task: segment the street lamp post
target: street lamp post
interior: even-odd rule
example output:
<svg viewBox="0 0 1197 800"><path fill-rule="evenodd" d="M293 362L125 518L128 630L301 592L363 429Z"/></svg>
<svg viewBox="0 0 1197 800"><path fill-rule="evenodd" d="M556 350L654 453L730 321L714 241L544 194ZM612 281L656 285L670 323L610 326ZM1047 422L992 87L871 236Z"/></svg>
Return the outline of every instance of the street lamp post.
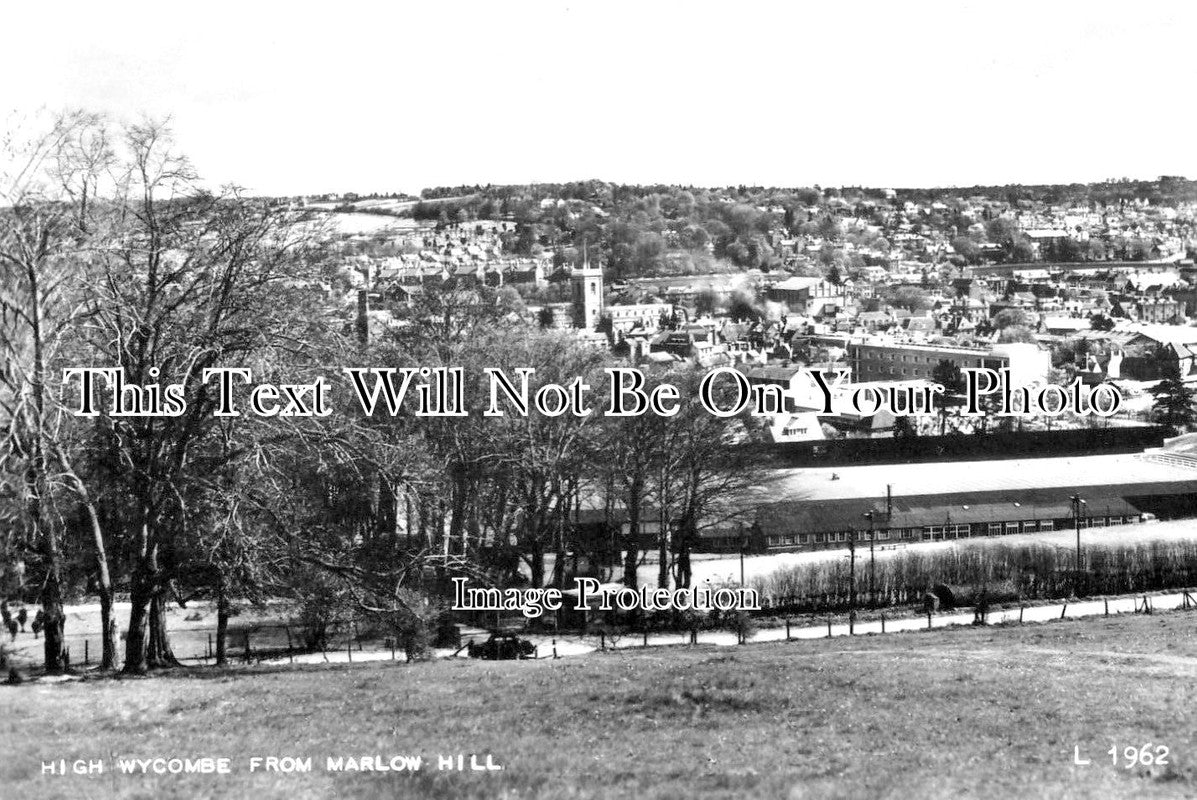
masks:
<svg viewBox="0 0 1197 800"><path fill-rule="evenodd" d="M1074 593L1076 593L1080 580L1080 575L1082 567L1081 532L1081 527L1080 523L1082 507L1086 506L1086 501L1077 494L1073 494L1070 499L1072 504L1076 539L1075 574L1074 581Z"/></svg>

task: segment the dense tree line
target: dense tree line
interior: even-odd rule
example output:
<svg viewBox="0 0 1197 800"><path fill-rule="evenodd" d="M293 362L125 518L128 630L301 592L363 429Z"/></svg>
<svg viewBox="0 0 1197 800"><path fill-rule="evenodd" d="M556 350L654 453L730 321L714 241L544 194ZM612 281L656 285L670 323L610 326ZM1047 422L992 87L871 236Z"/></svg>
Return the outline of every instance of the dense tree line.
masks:
<svg viewBox="0 0 1197 800"><path fill-rule="evenodd" d="M1137 200L1147 200L1153 205L1174 205L1197 202L1197 181L1175 176L1161 176L1153 180L1123 178L1085 184L1042 184L980 185L965 187L935 188L906 188L897 190L897 199L918 202L950 202L955 198L977 196L1004 200L1012 204L1027 202L1089 206L1117 206Z"/></svg>
<svg viewBox="0 0 1197 800"><path fill-rule="evenodd" d="M1038 251L1013 218L987 207L979 220L966 213L964 197L982 197L1018 211L1042 204L1118 209L1137 201L1173 206L1197 200L1197 182L1166 175L1154 181L1119 180L1092 184L879 190L860 187L810 187L792 188L733 186L718 188L654 185L619 185L594 180L555 184L438 187L425 190L412 215L448 226L483 219L510 221L514 227L503 243L509 251L524 256L553 251L557 263L579 261L584 243L610 267L615 278L751 269L774 270L793 267L779 250L779 237L805 237L824 244L816 259L823 271L853 272L880 260L871 255L846 254L845 243L882 253L891 249L889 238L900 231L942 234L953 246L955 264L1047 261L1142 260L1152 258L1152 231L1121 235L1111 242L1067 238L1048 240ZM915 251L909 257L934 262L933 254ZM980 249L982 243L997 244L997 249ZM915 203L919 210L911 212L904 204Z"/></svg>

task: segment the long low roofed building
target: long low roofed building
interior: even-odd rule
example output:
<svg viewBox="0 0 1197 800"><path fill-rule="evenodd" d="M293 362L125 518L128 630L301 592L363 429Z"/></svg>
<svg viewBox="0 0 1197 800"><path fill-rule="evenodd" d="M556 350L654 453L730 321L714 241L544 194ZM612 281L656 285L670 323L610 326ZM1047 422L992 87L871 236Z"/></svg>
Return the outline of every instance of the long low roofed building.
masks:
<svg viewBox="0 0 1197 800"><path fill-rule="evenodd" d="M849 499L836 502L802 501L782 502L763 507L756 520L765 550L845 547L852 536L859 542L868 542L872 531L878 543L904 543L1072 529L1074 524L1072 495L1058 489L1018 490ZM1081 513L1081 528L1096 528L1138 523L1166 508L1175 509L1180 503L1197 504L1197 481L1155 484L1087 486L1076 491L1086 500Z"/></svg>
<svg viewBox="0 0 1197 800"><path fill-rule="evenodd" d="M1138 522L1153 518L1197 516L1197 434L1170 439L1164 446L1144 453L1053 458L780 470L757 490L757 533L765 549L842 547L854 533L858 541L867 541L871 526L879 541L898 542L926 541L1054 530L1075 525L1072 496L1083 498L1081 527L1104 527Z"/></svg>
<svg viewBox="0 0 1197 800"><path fill-rule="evenodd" d="M746 494L724 521L702 528L691 552L761 552L846 547L850 540L868 543L871 529L877 543L894 544L1070 529L1075 525L1073 495L1084 500L1079 520L1082 528L1107 528L1150 520L1197 516L1197 434L1189 434L1144 453L1032 459L859 466L855 467L779 469ZM625 513L584 509L576 521L594 536L612 536L612 547L618 549L629 532ZM656 548L659 530L656 509L642 509L641 547ZM605 518L620 530L601 533L601 522Z"/></svg>

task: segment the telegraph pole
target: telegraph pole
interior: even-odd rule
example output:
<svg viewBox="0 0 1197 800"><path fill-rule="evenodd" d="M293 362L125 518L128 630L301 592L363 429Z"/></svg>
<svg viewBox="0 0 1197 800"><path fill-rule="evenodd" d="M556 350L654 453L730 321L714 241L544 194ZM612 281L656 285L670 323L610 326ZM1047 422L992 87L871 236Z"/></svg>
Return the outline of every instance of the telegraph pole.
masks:
<svg viewBox="0 0 1197 800"><path fill-rule="evenodd" d="M869 586L870 608L876 608L875 563L875 538L874 511L870 510L863 515L869 520L869 556L870 560L869 573Z"/></svg>
<svg viewBox="0 0 1197 800"><path fill-rule="evenodd" d="M1081 532L1081 526L1080 524L1082 508L1086 505L1086 501L1077 494L1073 494L1070 499L1072 503L1076 538L1075 574L1074 579L1074 594L1079 594L1078 590L1079 586L1082 567Z"/></svg>
<svg viewBox="0 0 1197 800"><path fill-rule="evenodd" d="M849 536L850 563L849 582L849 631L851 634L856 617L856 597L855 574L856 544L856 537L857 531L853 529L848 532Z"/></svg>

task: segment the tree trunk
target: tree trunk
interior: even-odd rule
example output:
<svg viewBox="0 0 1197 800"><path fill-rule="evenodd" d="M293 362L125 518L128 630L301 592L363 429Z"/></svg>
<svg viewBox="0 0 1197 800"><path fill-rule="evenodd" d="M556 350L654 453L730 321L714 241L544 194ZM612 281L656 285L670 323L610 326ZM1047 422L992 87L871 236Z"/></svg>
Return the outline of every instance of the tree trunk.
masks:
<svg viewBox="0 0 1197 800"><path fill-rule="evenodd" d="M144 674L148 668L148 631L151 601L156 591L156 583L159 579L157 561L157 544L150 545L149 524L143 523L138 532L139 558L132 573L130 597L131 607L126 640L124 674Z"/></svg>
<svg viewBox="0 0 1197 800"><path fill-rule="evenodd" d="M669 588L670 579L669 568L669 542L663 530L659 535L659 540L658 555L659 559L658 580L658 588Z"/></svg>
<svg viewBox="0 0 1197 800"><path fill-rule="evenodd" d="M24 475L27 493L26 508L32 529L33 540L42 552L46 574L39 598L42 606L44 630L44 666L47 674L58 674L67 666L64 642L64 615L62 602L61 559L58 532L47 519L45 504L50 498L48 453L45 438L47 417L45 376L48 368L43 331L44 298L40 278L44 262L38 257L19 265L25 274L28 304L23 318L29 322L29 335L33 348L29 385L32 404L13 418L6 427L14 431L20 430L19 423L23 421L33 438L27 455L29 460ZM48 240L43 238L40 245L48 245ZM9 371L6 363L4 373Z"/></svg>
<svg viewBox="0 0 1197 800"><path fill-rule="evenodd" d="M33 523L34 541L40 541L46 574L39 597L43 615L44 633L44 666L46 674L60 674L67 665L64 640L64 626L65 616L63 610L61 578L61 558L57 532L44 520L41 499L44 495L45 483L32 468L25 477L29 484L31 493L28 505L29 516ZM34 459L36 464L40 460L40 452Z"/></svg>
<svg viewBox="0 0 1197 800"><path fill-rule="evenodd" d="M564 501L558 500L558 504L554 510L553 515L554 546L553 550L554 562L552 575L550 579L552 585L558 588L562 588L564 583L566 566L566 551L564 543L563 522L560 504Z"/></svg>
<svg viewBox="0 0 1197 800"><path fill-rule="evenodd" d="M131 607L127 633L123 674L143 674L147 671L146 654L148 615L150 595L147 577L139 566L133 577L130 595Z"/></svg>
<svg viewBox="0 0 1197 800"><path fill-rule="evenodd" d="M633 481L628 498L628 521L629 527L626 544L624 567L624 583L626 587L634 589L638 586L637 568L639 557L639 540L641 501L641 485L639 481Z"/></svg>
<svg viewBox="0 0 1197 800"><path fill-rule="evenodd" d="M227 652L226 648L229 613L229 602L226 594L223 579L218 586L217 608L216 653L216 666L222 667L227 665Z"/></svg>
<svg viewBox="0 0 1197 800"><path fill-rule="evenodd" d="M451 553L452 543L455 539L462 539L462 552L465 552L464 542L465 520L468 496L468 481L465 467L458 465L453 470L452 500L450 525L444 550L446 557Z"/></svg>
<svg viewBox="0 0 1197 800"><path fill-rule="evenodd" d="M638 584L637 570L639 558L639 551L637 546L633 543L629 542L625 551L624 564L624 584L629 588L636 588Z"/></svg>
<svg viewBox="0 0 1197 800"><path fill-rule="evenodd" d="M662 496L661 507L658 522L659 527L658 534L658 576L657 580L658 588L668 589L670 584L671 576L670 564L669 560L671 551L670 522L667 507L667 499ZM662 483L665 482L663 476Z"/></svg>
<svg viewBox="0 0 1197 800"><path fill-rule="evenodd" d="M393 543L398 527L398 506L395 488L391 484L383 475L379 474L378 479L378 512L376 518L376 533L389 543Z"/></svg>
<svg viewBox="0 0 1197 800"><path fill-rule="evenodd" d="M87 513L92 534L95 564L97 575L97 592L99 599L101 615L101 643L102 647L101 670L107 671L115 668L117 655L116 621L113 617L113 604L114 598L102 527L97 510L83 482L75 473L64 455L59 452L58 459L63 468L72 479L81 502Z"/></svg>
<svg viewBox="0 0 1197 800"><path fill-rule="evenodd" d="M689 543L687 541L682 544L677 557L677 584L678 588L686 589L690 587L692 579L692 574Z"/></svg>
<svg viewBox="0 0 1197 800"><path fill-rule="evenodd" d="M694 530L689 518L683 518L679 527L677 544L678 548L676 564L677 572L677 588L689 588L692 581L691 552Z"/></svg>
<svg viewBox="0 0 1197 800"><path fill-rule="evenodd" d="M170 643L168 630L166 622L166 586L160 583L152 594L149 609L149 633L146 658L147 664L150 668L161 668L182 666L174 654Z"/></svg>
<svg viewBox="0 0 1197 800"><path fill-rule="evenodd" d="M106 575L101 578L99 593L102 633L102 654L100 667L104 672L115 669L117 661L117 627L113 612L114 597L110 584L106 585L102 582L108 579Z"/></svg>
<svg viewBox="0 0 1197 800"><path fill-rule="evenodd" d="M556 483L556 501L553 507L553 512L552 516L555 541L554 546L554 566L552 580L552 584L560 589L564 589L567 553L565 529L570 501L570 492L562 489L560 485Z"/></svg>
<svg viewBox="0 0 1197 800"><path fill-rule="evenodd" d="M544 547L538 539L534 539L530 546L529 560L531 585L535 588L541 588L544 584Z"/></svg>
<svg viewBox="0 0 1197 800"><path fill-rule="evenodd" d="M45 670L47 674L60 674L67 666L64 641L64 629L65 615L63 611L59 564L56 557L47 571L47 576L41 595L41 605L44 618L44 640L43 645Z"/></svg>

